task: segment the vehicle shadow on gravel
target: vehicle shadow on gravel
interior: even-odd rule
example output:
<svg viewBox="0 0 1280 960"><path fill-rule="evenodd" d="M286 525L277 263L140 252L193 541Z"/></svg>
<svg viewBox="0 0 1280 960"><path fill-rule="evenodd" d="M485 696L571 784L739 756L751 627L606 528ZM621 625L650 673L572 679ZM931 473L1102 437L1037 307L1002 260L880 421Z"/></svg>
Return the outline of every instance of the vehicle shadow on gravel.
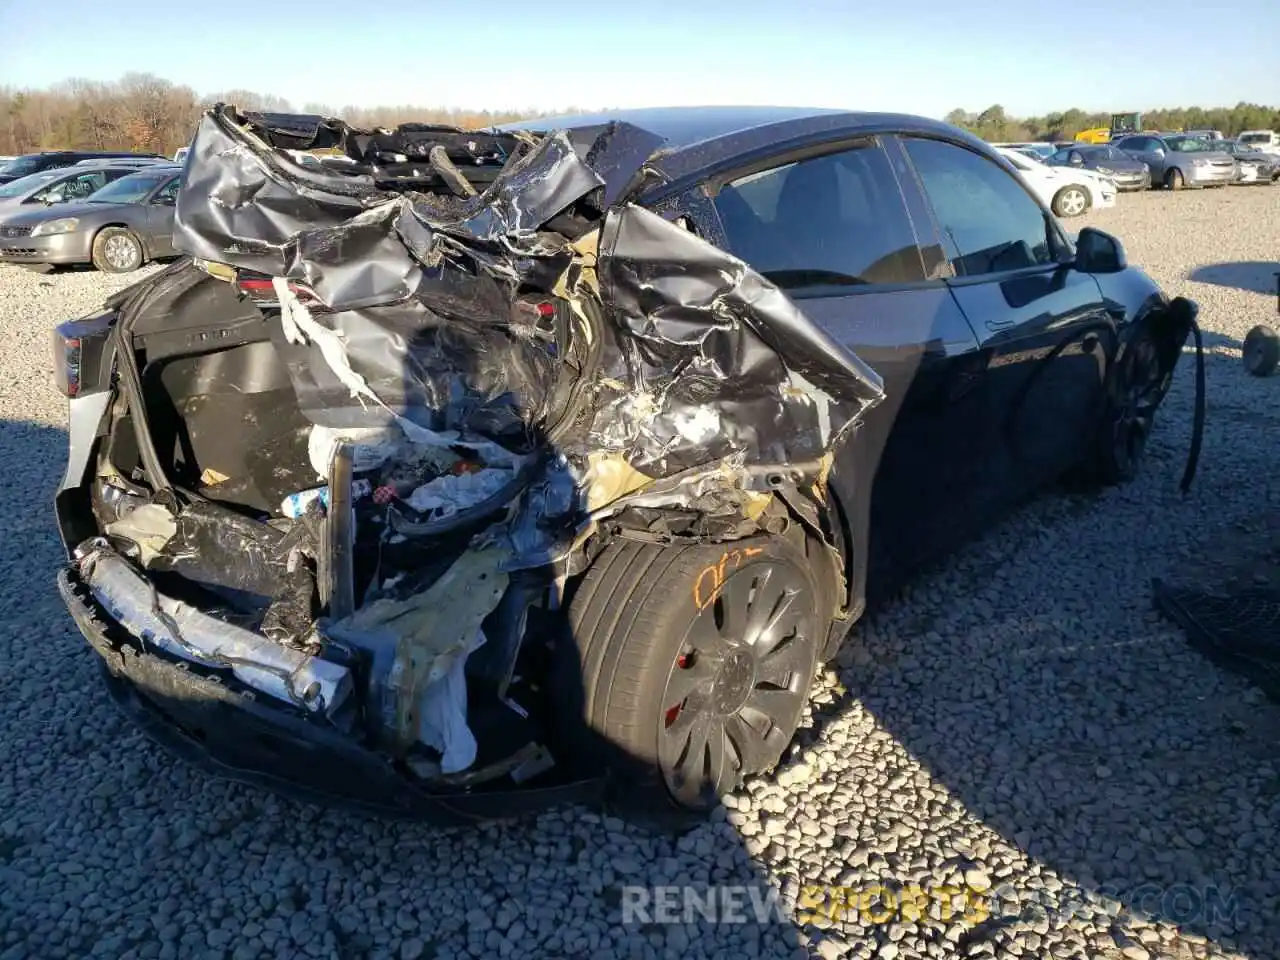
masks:
<svg viewBox="0 0 1280 960"><path fill-rule="evenodd" d="M1276 295L1280 299L1280 261L1250 261L1246 262L1225 262L1200 266L1190 271L1186 277L1191 281L1256 293Z"/></svg>
<svg viewBox="0 0 1280 960"><path fill-rule="evenodd" d="M1177 494L1154 491L1172 486L1182 467L1164 449L1146 471L1166 474L1096 499L1078 496L1043 505L1070 531L1071 516L1080 519L1079 543L1059 532L1042 549L1057 554L1036 595L1005 566L1021 547L996 531L876 603L853 631L831 667L839 672L838 696L815 706L814 727L802 735L813 746L824 742L827 729L861 708L973 817L998 834L1004 848L969 843L971 836L938 829L947 868L936 880L966 886L970 869L990 885L990 917L962 935L956 950L990 939L998 955L1019 936L1075 928L1090 957L1202 957L1206 946L1260 960L1279 955L1274 913L1280 898L1275 832L1280 819L1280 709L1242 679L1219 670L1188 647L1183 633L1153 609L1149 579L1191 563L1148 552L1158 533L1131 543L1106 523L1115 499L1158 497L1176 511ZM1255 430L1259 413L1214 403L1214 383L1248 376L1239 361L1239 341L1213 334L1205 336L1209 418L1223 437ZM911 857L872 843L890 884L909 871ZM1120 554L1122 575L1100 583L1095 553L1103 544ZM1217 478L1203 460L1192 496L1211 497ZM897 829L897 810L874 811L886 835ZM1094 612L1119 603L1124 619Z"/></svg>

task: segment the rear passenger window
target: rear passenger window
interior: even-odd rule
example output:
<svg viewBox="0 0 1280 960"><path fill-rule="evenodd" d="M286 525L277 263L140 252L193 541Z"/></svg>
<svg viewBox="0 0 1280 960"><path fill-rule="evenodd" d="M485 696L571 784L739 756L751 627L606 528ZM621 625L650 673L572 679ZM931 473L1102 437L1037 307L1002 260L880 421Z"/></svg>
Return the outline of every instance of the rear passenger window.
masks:
<svg viewBox="0 0 1280 960"><path fill-rule="evenodd" d="M782 289L797 291L806 288L920 282L926 278L916 238L889 160L878 145L870 144L838 153L797 161L742 177L722 187L713 201L724 228L730 251Z"/></svg>
<svg viewBox="0 0 1280 960"><path fill-rule="evenodd" d="M989 159L973 151L946 142L921 139L907 139L903 141L933 209L941 233L952 243L956 273L965 277L1027 268L1050 263L1053 256L1049 238L1050 222L1040 206L1012 175Z"/></svg>

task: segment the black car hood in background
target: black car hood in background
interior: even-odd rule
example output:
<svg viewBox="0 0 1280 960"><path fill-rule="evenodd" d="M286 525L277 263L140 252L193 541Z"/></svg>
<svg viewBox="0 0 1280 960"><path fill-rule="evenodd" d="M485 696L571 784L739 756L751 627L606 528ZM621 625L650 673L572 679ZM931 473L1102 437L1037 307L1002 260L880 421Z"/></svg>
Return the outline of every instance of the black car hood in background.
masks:
<svg viewBox="0 0 1280 960"><path fill-rule="evenodd" d="M1127 155L1119 158L1095 158L1094 163L1095 167L1109 169L1119 172L1130 173L1142 173L1145 166L1143 162Z"/></svg>
<svg viewBox="0 0 1280 960"><path fill-rule="evenodd" d="M198 258L289 281L316 294L304 319L312 336L291 335L288 304L276 338L305 416L325 426L369 426L398 420L412 437L415 427L495 440L512 451L552 445L582 477L592 457L619 456L648 482L705 466L730 467L745 486L743 467L818 462L883 391L879 377L858 358L832 341L783 294L746 264L631 201L654 176L645 163L663 142L650 132L624 124L538 135L407 125L392 131L359 131L325 118L240 113L220 106L204 116L186 161L175 217L175 247ZM517 300L533 295L568 305L552 344L519 312ZM352 172L296 163L283 149L329 146L346 151ZM471 172L478 194L446 190L451 168ZM474 172L488 159L489 180Z"/></svg>

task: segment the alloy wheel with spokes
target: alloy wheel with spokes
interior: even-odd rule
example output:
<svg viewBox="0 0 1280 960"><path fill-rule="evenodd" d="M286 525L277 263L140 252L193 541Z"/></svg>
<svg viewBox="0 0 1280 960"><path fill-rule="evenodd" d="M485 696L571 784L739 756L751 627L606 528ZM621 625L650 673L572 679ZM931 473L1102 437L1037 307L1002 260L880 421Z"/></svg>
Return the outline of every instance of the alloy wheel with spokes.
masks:
<svg viewBox="0 0 1280 960"><path fill-rule="evenodd" d="M836 581L830 549L812 549L804 530L790 526L781 532L729 542L656 544L619 536L602 548L580 580L569 586L565 634L555 642L549 694L561 755L582 775L607 774L608 792L618 810L646 823L679 829L695 824L746 776L776 766L796 732L835 604L827 585Z"/></svg>
<svg viewBox="0 0 1280 960"><path fill-rule="evenodd" d="M773 766L791 739L810 686L817 654L817 619L812 588L786 561L749 562L726 576L718 591L691 623L669 672L660 715L659 763L668 787L679 804L695 809L715 802L720 792L735 785L743 775Z"/></svg>
<svg viewBox="0 0 1280 960"><path fill-rule="evenodd" d="M122 235L110 237L104 246L104 252L107 260L114 267L120 270L131 269L137 262L138 258L136 245L128 238Z"/></svg>
<svg viewBox="0 0 1280 960"><path fill-rule="evenodd" d="M1089 198L1084 189L1074 186L1069 186L1061 190L1055 199L1054 205L1056 214L1061 217L1073 217L1083 214L1089 206Z"/></svg>
<svg viewBox="0 0 1280 960"><path fill-rule="evenodd" d="M126 273L138 269L145 262L145 256L141 241L131 230L123 227L107 227L98 233L93 242L91 255L94 266L103 272L116 273Z"/></svg>

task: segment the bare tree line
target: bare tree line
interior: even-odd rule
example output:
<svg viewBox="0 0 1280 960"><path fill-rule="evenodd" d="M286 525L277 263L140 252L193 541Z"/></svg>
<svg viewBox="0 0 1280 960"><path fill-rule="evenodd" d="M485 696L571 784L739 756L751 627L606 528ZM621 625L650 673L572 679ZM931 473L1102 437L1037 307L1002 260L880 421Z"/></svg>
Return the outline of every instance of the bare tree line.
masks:
<svg viewBox="0 0 1280 960"><path fill-rule="evenodd" d="M282 97L237 89L198 95L193 89L147 73L127 73L118 80L105 82L71 79L45 89L0 88L0 156L52 149L134 150L169 155L189 141L202 111L220 101L250 110L293 111L296 107ZM476 128L537 115L536 111L465 110L407 104L364 107L309 102L301 106L301 112L341 118L355 126L367 128L416 121ZM1011 118L998 104L976 114L954 109L946 119L993 140L1069 138L1083 128L1106 125L1109 117L1076 109L1030 118ZM1192 107L1147 112L1144 123L1159 129L1216 128L1233 135L1246 128L1280 128L1280 108L1241 103L1233 107L1208 108Z"/></svg>
<svg viewBox="0 0 1280 960"><path fill-rule="evenodd" d="M1074 108L1037 117L1020 118L1007 115L1002 106L994 105L978 113L972 113L960 108L951 111L946 117L947 122L966 128L985 139L997 142L1073 139L1082 130L1109 127L1111 115ZM1143 113L1143 128L1166 131L1187 130L1220 130L1225 136L1235 136L1244 130L1259 129L1280 130L1280 107L1239 102L1235 106L1213 108L1193 107L1152 110Z"/></svg>
<svg viewBox="0 0 1280 960"><path fill-rule="evenodd" d="M20 89L0 87L0 155L12 155L43 150L64 149L130 150L168 155L189 142L202 111L220 101L245 109L291 112L297 108L282 97L236 89L200 95L190 88L147 73L127 73L117 81L104 82L71 79L45 89ZM415 105L360 107L306 103L300 112L340 117L357 127L388 126L410 121L448 124L469 129L539 115L533 111L465 110Z"/></svg>

